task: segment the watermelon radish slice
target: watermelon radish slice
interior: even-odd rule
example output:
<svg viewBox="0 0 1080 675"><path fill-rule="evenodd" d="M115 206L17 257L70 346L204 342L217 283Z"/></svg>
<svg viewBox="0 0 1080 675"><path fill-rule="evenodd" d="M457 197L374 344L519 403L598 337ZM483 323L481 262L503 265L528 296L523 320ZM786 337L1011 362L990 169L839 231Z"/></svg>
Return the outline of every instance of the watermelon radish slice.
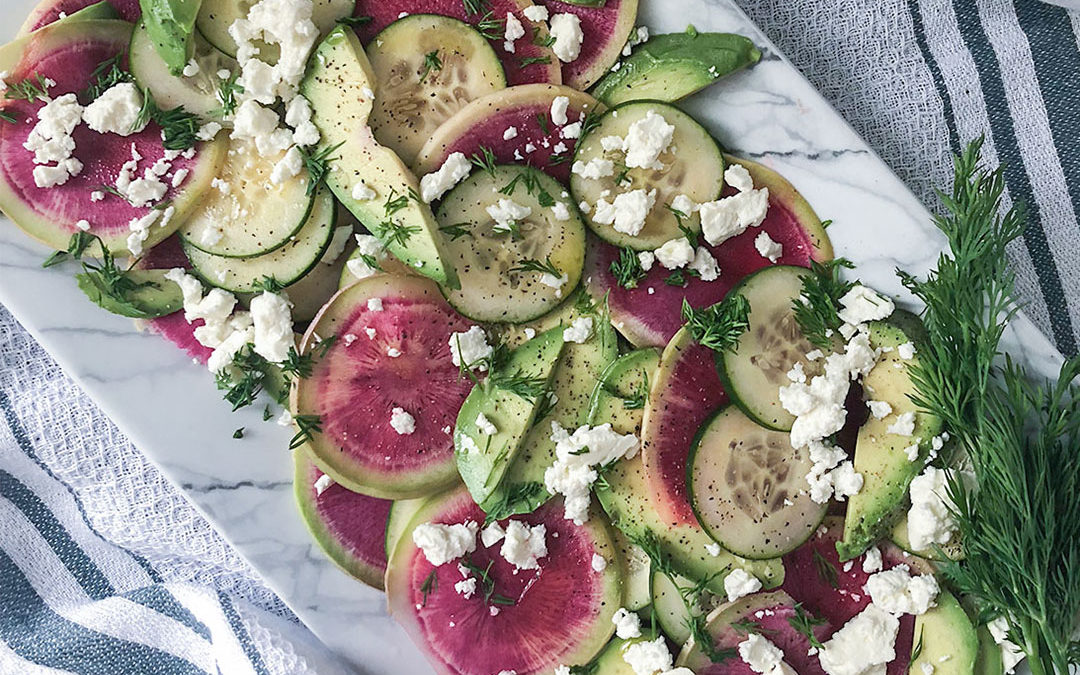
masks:
<svg viewBox="0 0 1080 675"><path fill-rule="evenodd" d="M422 278L381 275L360 281L335 295L311 324L302 342L305 350L318 341L335 337L335 342L316 361L312 375L299 381L292 393L291 408L295 418L319 419L321 430L313 432L309 445L315 462L336 481L357 492L388 499L409 499L433 494L459 480L450 432L472 384L452 362L449 344L452 333L467 331L471 324L449 307L435 284ZM413 417L414 431L403 434L390 425L396 407Z"/></svg>
<svg viewBox="0 0 1080 675"><path fill-rule="evenodd" d="M468 556L470 563L482 570L491 565L489 575L494 582L493 593L508 599L514 604L492 604L484 598L478 582L478 592L467 600L453 588L463 577L455 562L434 568L408 535L402 537L389 561L386 582L391 615L402 625L441 675L489 675L510 670L518 675L551 674L557 665L586 665L603 648L615 630L611 619L621 602L620 565L608 565L602 573L592 570L591 561L595 554L614 561L617 552L603 520L595 517L580 527L563 518L562 500L553 500L531 514L517 518L528 525L545 524L547 555L539 560L540 569L518 571L500 555L500 543L486 549L479 541L475 552ZM452 524L469 521L484 522L485 515L463 488L424 506L412 522Z"/></svg>
<svg viewBox="0 0 1080 675"><path fill-rule="evenodd" d="M294 451L294 490L299 508L307 526L320 546L334 562L350 575L375 588L382 590L387 560L385 548L386 528L392 502L352 492L336 483L325 486L319 482L325 474L316 467L305 448Z"/></svg>
<svg viewBox="0 0 1080 675"><path fill-rule="evenodd" d="M785 580L781 588L813 614L828 621L836 631L867 607L872 600L863 589L869 576L862 568L865 555L854 559L851 565L840 562L835 546L843 534L843 520L831 516L807 543L783 557ZM913 645L915 616L905 615L900 618L900 629L896 642L897 658L887 666L887 675L902 675L907 672ZM927 563L914 556L908 556L893 545L881 545L883 568L888 569L900 564L907 564L914 573L925 574L933 572Z"/></svg>
<svg viewBox="0 0 1080 675"><path fill-rule="evenodd" d="M537 29L546 35L546 27L538 26L524 16L523 10L534 4L531 0L487 0L481 12L469 14L462 0L396 0L392 3L385 0L357 0L354 16L372 17L370 21L356 28L357 35L366 44L385 28L405 14L433 14L451 17L473 25L488 38L503 64L509 85L544 82L561 83L562 77L559 62L550 49L533 43L532 36ZM526 32L525 36L516 41L514 54L507 51L504 45L505 21L508 13L513 13L521 23ZM524 60L543 59L545 61L533 63ZM485 16L490 9L491 16Z"/></svg>
<svg viewBox="0 0 1080 675"><path fill-rule="evenodd" d="M97 4L101 0L46 0L35 7L24 22L17 36L19 37L57 21L64 16L69 16L92 5ZM136 23L141 16L141 8L138 0L106 0L116 12L121 20L131 23Z"/></svg>
<svg viewBox="0 0 1080 675"><path fill-rule="evenodd" d="M570 102L567 114L570 124L579 121L582 116L604 108L589 95L561 85L535 84L508 88L473 101L440 126L420 151L413 170L421 176L439 169L450 155L457 152L470 156L480 153L482 148L490 149L494 154L496 164L527 164L543 171L563 183L568 184L577 139L563 139L559 128L550 122L550 111L555 97L566 96ZM507 140L507 131L510 127L516 130L516 136ZM555 153L560 143L566 147L564 151Z"/></svg>
<svg viewBox="0 0 1080 675"><path fill-rule="evenodd" d="M73 133L76 148L73 155L85 165L81 173L60 186L46 189L37 187L32 174L35 167L33 154L22 146L34 127L33 123L0 124L0 207L21 229L54 249L65 249L78 221L88 220L91 234L99 235L112 252L126 256L130 222L151 213L150 207L135 208L122 198L107 193L103 201L91 202L91 194L115 183L122 166L133 158L133 147L142 158L138 164L139 175L165 155L160 127L152 122L142 132L127 137L97 133L82 124ZM132 26L121 21L86 21L74 23L60 22L22 39L23 58L10 70L9 83L40 75L58 83L48 91L54 98L66 93L83 91L91 82L94 69L102 62L126 52ZM188 170L188 175L179 188L170 187L161 201L169 200L175 211L168 223L151 226L145 249L166 238L181 224L211 180L225 152L224 140L201 145L193 158L177 157L162 180L169 183L177 171ZM44 102L7 101L4 110L21 120L34 120Z"/></svg>
<svg viewBox="0 0 1080 675"><path fill-rule="evenodd" d="M721 271L720 277L710 283L688 276L685 288L664 283L670 272L658 264L632 290L619 286L610 270L611 263L619 257L621 249L595 239L588 248L585 278L589 280L589 293L598 298L607 295L613 322L618 330L637 347L664 346L682 325L681 310L683 298L697 308L710 306L722 300L741 279L771 263L757 252L754 241L762 230L785 248L779 263L808 267L811 260L822 261L833 258L832 247L822 223L805 200L785 178L760 164L726 155L727 164L741 164L749 170L756 188L767 187L770 194L769 211L762 225L709 249L717 261ZM732 188L725 188L725 196L733 193Z"/></svg>
<svg viewBox="0 0 1080 675"><path fill-rule="evenodd" d="M694 341L687 329L677 332L665 349L650 388L642 427L642 455L651 495L658 511L671 525L686 525L700 528L692 507L687 486L687 469L691 448L698 430L705 421L729 401L715 367L714 352Z"/></svg>
<svg viewBox="0 0 1080 675"><path fill-rule="evenodd" d="M601 78L618 60L635 26L638 10L638 0L609 0L600 7L589 7L557 0L545 0L543 4L548 8L551 15L566 13L575 14L580 20L584 38L578 59L562 65L562 80L568 85L584 91Z"/></svg>
<svg viewBox="0 0 1080 675"><path fill-rule="evenodd" d="M213 350L199 343L194 336L194 329L204 323L199 319L189 325L184 316L184 312L180 311L169 315L136 323L164 338L176 346L198 363L207 364ZM146 252L136 266L141 269L166 269L181 268L190 270L191 266L184 252L179 236L174 234Z"/></svg>
<svg viewBox="0 0 1080 675"><path fill-rule="evenodd" d="M784 661L799 675L825 675L808 637L793 628L790 621L798 616L794 599L782 591L756 594L722 606L708 616L706 630L713 640L713 645L717 650L736 649L747 637L747 621L758 625L757 631L784 652ZM677 665L687 667L698 675L754 675L755 671L737 655L713 664L701 648L690 641L679 656ZM813 629L815 636L822 641L836 629L832 625L822 624Z"/></svg>

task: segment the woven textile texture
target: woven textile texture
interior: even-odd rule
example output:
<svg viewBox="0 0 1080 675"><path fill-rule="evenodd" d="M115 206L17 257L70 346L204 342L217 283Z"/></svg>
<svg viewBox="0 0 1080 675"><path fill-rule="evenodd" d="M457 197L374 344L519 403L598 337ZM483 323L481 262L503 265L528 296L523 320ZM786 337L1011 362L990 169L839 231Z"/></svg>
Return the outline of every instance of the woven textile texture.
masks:
<svg viewBox="0 0 1080 675"><path fill-rule="evenodd" d="M1080 13L1029 0L739 0L744 9L931 208L937 205L934 188L948 183L951 173L950 156L968 140L985 134L987 159L1007 163L1009 201L1023 199L1031 208L1031 229L1012 251L1028 313L1065 353L1076 354L1080 333ZM296 644L304 641L290 612L199 514L62 372L6 311L0 308L0 393L9 432L0 427L0 471L18 474L13 467L29 452L68 492L96 536L143 562L168 592L179 598L225 598L198 620L212 629L215 617L228 608L244 629L229 638L251 645L243 665L220 672L306 672ZM7 656L0 648L0 672Z"/></svg>

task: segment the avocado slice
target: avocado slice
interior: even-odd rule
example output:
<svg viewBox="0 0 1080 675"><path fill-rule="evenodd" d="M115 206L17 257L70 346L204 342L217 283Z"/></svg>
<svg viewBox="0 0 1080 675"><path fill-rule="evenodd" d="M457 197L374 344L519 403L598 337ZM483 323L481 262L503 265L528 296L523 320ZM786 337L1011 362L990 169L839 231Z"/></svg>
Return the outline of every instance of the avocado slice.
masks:
<svg viewBox="0 0 1080 675"><path fill-rule="evenodd" d="M914 642L909 673L923 674L923 664L931 665L934 675L970 675L975 672L980 650L980 644L976 630L964 609L953 595L946 591L940 591L936 606L925 613L915 617Z"/></svg>
<svg viewBox="0 0 1080 675"><path fill-rule="evenodd" d="M118 20L120 18L118 13L111 3L106 0L102 0L70 14L62 19L58 19L58 21L73 22L88 20Z"/></svg>
<svg viewBox="0 0 1080 675"><path fill-rule="evenodd" d="M606 312L582 312L576 305L576 295L557 309L534 324L537 330L569 327L573 320L582 316L591 316L594 321L594 334L584 343L567 343L552 378L552 390L557 399L549 414L542 420L537 420L524 439L518 453L500 484L487 502L480 505L487 511L501 504L500 514L510 515L532 512L552 496L545 490L527 489L529 485L536 483L543 486L545 470L555 462L555 444L551 439L551 422L555 421L571 432L587 422L590 397L601 373L618 355L617 337Z"/></svg>
<svg viewBox="0 0 1080 675"><path fill-rule="evenodd" d="M725 33L699 33L694 29L684 33L657 35L635 49L631 56L623 59L618 69L610 72L597 84L592 92L595 98L610 107L632 100L652 100L674 102L701 90L727 75L760 61L761 53L749 39L740 35Z"/></svg>
<svg viewBox="0 0 1080 675"><path fill-rule="evenodd" d="M933 437L942 432L942 421L936 416L920 412L909 397L916 392L909 367L918 363L918 355L909 360L903 360L897 348L909 342L920 343L921 322L909 313L899 311L888 322L871 322L869 329L871 347L893 350L885 353L865 378L863 384L868 399L889 402L893 411L882 419L870 418L859 431L853 466L864 478L863 490L850 498L845 521L843 539L836 544L841 560L850 560L860 555L872 544L886 534L903 514L911 480L921 472ZM915 431L911 437L888 433L887 429L897 421L899 414L915 413ZM921 446L917 461L909 459L906 449L917 443Z"/></svg>
<svg viewBox="0 0 1080 675"><path fill-rule="evenodd" d="M139 319L151 319L174 313L183 308L183 296L179 286L164 277L168 270L130 270L123 275L136 286L131 290L123 292L108 288L102 275L95 273L81 273L76 276L77 285L88 297L91 301L110 312L122 316Z"/></svg>
<svg viewBox="0 0 1080 675"><path fill-rule="evenodd" d="M985 625L977 627L977 633L979 644L979 652L974 671L974 675L1004 675L1005 671L1002 647L996 643L993 637Z"/></svg>
<svg viewBox="0 0 1080 675"><path fill-rule="evenodd" d="M193 54L193 35L195 22L203 0L140 0L142 15L150 37L157 51L173 75L179 76Z"/></svg>
<svg viewBox="0 0 1080 675"><path fill-rule="evenodd" d="M419 198L419 181L395 153L377 142L368 123L373 107L373 93L377 86L373 69L357 36L350 30L340 25L326 37L317 48L300 91L311 102L314 122L323 136L317 151L337 161L325 179L338 200L370 231L379 238L393 255L417 272L451 288L460 287L456 273L443 249L442 238L430 207ZM374 199L358 200L352 195L361 181L377 195Z"/></svg>
<svg viewBox="0 0 1080 675"><path fill-rule="evenodd" d="M458 468L463 480L475 502L484 505L492 497L518 452L527 433L532 426L544 395L526 397L498 384L502 378L525 378L542 381L546 388L550 386L553 373L564 347L562 328L558 327L537 336L512 352L507 362L486 379L476 384L459 411L454 432L454 441ZM478 428L477 418L482 413L497 430L489 436Z"/></svg>

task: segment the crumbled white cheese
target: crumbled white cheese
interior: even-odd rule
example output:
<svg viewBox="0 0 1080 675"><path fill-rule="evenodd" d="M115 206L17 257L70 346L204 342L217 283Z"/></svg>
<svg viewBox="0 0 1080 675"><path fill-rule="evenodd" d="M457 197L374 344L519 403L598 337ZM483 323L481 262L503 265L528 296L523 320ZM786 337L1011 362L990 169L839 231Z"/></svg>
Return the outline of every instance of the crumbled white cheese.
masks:
<svg viewBox="0 0 1080 675"><path fill-rule="evenodd" d="M842 502L847 498L858 494L862 489L864 482L863 476L854 469L852 462L843 462L835 469L829 473L829 478L832 484L835 498Z"/></svg>
<svg viewBox="0 0 1080 675"><path fill-rule="evenodd" d="M386 351L388 356L391 358L398 358L403 354L400 350L394 347L388 347Z"/></svg>
<svg viewBox="0 0 1080 675"><path fill-rule="evenodd" d="M916 355L916 349L914 343L908 342L897 347L897 352L901 359L906 360L911 360Z"/></svg>
<svg viewBox="0 0 1080 675"><path fill-rule="evenodd" d="M572 173L586 179L596 180L614 175L614 161L602 158L593 158L587 162L575 161L572 167Z"/></svg>
<svg viewBox="0 0 1080 675"><path fill-rule="evenodd" d="M537 332L535 328L530 327L526 327L523 332L527 340L531 340L536 336Z"/></svg>
<svg viewBox="0 0 1080 675"><path fill-rule="evenodd" d="M687 216L697 212L698 206L691 198L684 194L678 194L672 201L670 205L671 209Z"/></svg>
<svg viewBox="0 0 1080 675"><path fill-rule="evenodd" d="M532 208L518 203L510 199L500 198L497 203L487 207L486 212L495 221L494 232L510 232L514 226L532 215Z"/></svg>
<svg viewBox="0 0 1080 675"><path fill-rule="evenodd" d="M246 87L242 96L253 96L261 88L256 86L256 92L247 92L246 85L262 73L262 68L266 63L258 60L260 43L277 44L279 55L270 72L272 80L272 94L288 102L293 99L306 69L309 54L319 36L319 31L312 19L313 2L309 0L262 0L250 8L246 17L236 20L229 28L229 34L239 46L236 57L241 66L242 72L239 82Z"/></svg>
<svg viewBox="0 0 1080 675"><path fill-rule="evenodd" d="M718 557L722 554L723 550L721 546L717 543L713 542L705 545L706 552L712 557Z"/></svg>
<svg viewBox="0 0 1080 675"><path fill-rule="evenodd" d="M250 310L254 328L254 348L255 352L272 363L277 363L287 360L290 351L295 345L290 302L284 297L274 293L264 292L250 300Z"/></svg>
<svg viewBox="0 0 1080 675"><path fill-rule="evenodd" d="M377 194L375 190L368 186L365 182L361 180L353 188L351 195L352 198L357 201L369 201L376 198Z"/></svg>
<svg viewBox="0 0 1080 675"><path fill-rule="evenodd" d="M1002 651L1003 664L1005 672L1010 674L1015 672L1016 667L1025 657L1024 651L1017 645L1008 639L1009 631L1009 625L1006 617L1001 616L987 624L987 628L996 644L1000 646Z"/></svg>
<svg viewBox="0 0 1080 675"><path fill-rule="evenodd" d="M953 469L942 469L928 465L921 474L913 479L910 485L911 508L908 513L908 534L910 544L913 550L920 551L928 550L936 544L945 545L951 540L957 529L957 524L951 514L955 507L948 493L948 484L955 474ZM974 475L969 472L962 472L959 476L966 485L974 484Z"/></svg>
<svg viewBox="0 0 1080 675"><path fill-rule="evenodd" d="M658 160L659 156L668 150L671 144L675 129L664 117L653 110L649 110L645 117L634 122L630 127L624 141L623 148L625 152L625 165L629 168L662 169L663 165Z"/></svg>
<svg viewBox="0 0 1080 675"><path fill-rule="evenodd" d="M700 246L697 250L693 261L689 264L689 268L697 272L699 277L703 281L710 282L719 278L720 272L717 262L709 250L705 246Z"/></svg>
<svg viewBox="0 0 1080 675"><path fill-rule="evenodd" d="M358 247L357 251L358 255L349 259L346 263L346 267L355 278L362 279L372 276L380 271L378 267L373 267L369 263L373 261L376 265L387 256L381 242L375 236L364 234L358 234L354 236Z"/></svg>
<svg viewBox="0 0 1080 675"><path fill-rule="evenodd" d="M700 215L703 235L709 244L716 246L731 238L741 234L751 227L759 227L767 215L769 200L768 187L756 190L751 190L700 205L698 211Z"/></svg>
<svg viewBox="0 0 1080 675"><path fill-rule="evenodd" d="M594 572L601 573L605 571L608 565L607 560L602 555L594 553L591 560L591 567Z"/></svg>
<svg viewBox="0 0 1080 675"><path fill-rule="evenodd" d="M470 599L475 594L477 586L477 579L473 577L470 577L456 582L454 586L455 591L465 599Z"/></svg>
<svg viewBox="0 0 1080 675"><path fill-rule="evenodd" d="M568 204L564 202L558 202L552 207L552 213L555 219L560 222L565 222L571 220L571 215Z"/></svg>
<svg viewBox="0 0 1080 675"><path fill-rule="evenodd" d="M503 135L503 139L507 141L517 138L519 133L517 127L511 126L505 130Z"/></svg>
<svg viewBox="0 0 1080 675"><path fill-rule="evenodd" d="M642 251L637 254L639 262L643 270L647 272L651 270L655 262L656 258L655 253L648 251Z"/></svg>
<svg viewBox="0 0 1080 675"><path fill-rule="evenodd" d="M383 300L379 297L368 298L366 305L368 311L375 312L380 312L384 310Z"/></svg>
<svg viewBox="0 0 1080 675"><path fill-rule="evenodd" d="M755 239L755 248L762 257L768 259L771 263L776 263L783 254L783 245L773 240L766 231L761 231Z"/></svg>
<svg viewBox="0 0 1080 675"><path fill-rule="evenodd" d="M554 40L552 49L558 59L567 64L577 59L580 54L582 44L584 37L580 20L576 15L568 13L559 13L550 18L550 35Z"/></svg>
<svg viewBox="0 0 1080 675"><path fill-rule="evenodd" d="M395 432L400 435L410 435L415 432L416 426L414 417L403 409L399 407L394 407L391 414L390 423Z"/></svg>
<svg viewBox="0 0 1080 675"><path fill-rule="evenodd" d="M191 78L196 76L200 73L201 69L197 61L193 58L188 61L182 72L183 77Z"/></svg>
<svg viewBox="0 0 1080 675"><path fill-rule="evenodd" d="M673 659L666 645L665 638L661 636L651 641L641 641L630 644L623 649L623 661L628 664L636 675L655 675L671 670Z"/></svg>
<svg viewBox="0 0 1080 675"><path fill-rule="evenodd" d="M437 171L426 175L421 180L421 197L424 202L430 203L440 198L447 192L470 174L472 165L466 156L460 152L452 153Z"/></svg>
<svg viewBox="0 0 1080 675"><path fill-rule="evenodd" d="M631 33L623 49L622 54L624 56L631 56L633 47L634 47L645 42L649 39L649 29L645 26L639 26L636 30Z"/></svg>
<svg viewBox="0 0 1080 675"><path fill-rule="evenodd" d="M75 224L76 228L83 231L89 231L90 227L91 227L89 221L84 219L80 219Z"/></svg>
<svg viewBox="0 0 1080 675"><path fill-rule="evenodd" d="M489 548L500 541L505 537L505 529L497 522L493 522L481 531L481 541L485 548Z"/></svg>
<svg viewBox="0 0 1080 675"><path fill-rule="evenodd" d="M875 605L869 605L865 610L853 618L832 636L819 652L820 665L828 675L880 675L883 666L896 658L895 643L899 628L899 620Z"/></svg>
<svg viewBox="0 0 1080 675"><path fill-rule="evenodd" d="M277 112L260 104L254 100L247 100L239 105L235 114L233 129L230 136L233 140L252 143L260 156L271 157L287 151L292 145L292 134L288 130L279 128L280 119Z"/></svg>
<svg viewBox="0 0 1080 675"><path fill-rule="evenodd" d="M668 269L678 269L686 266L694 261L696 254L694 249L684 236L671 240L667 242L654 252L657 261L664 267Z"/></svg>
<svg viewBox="0 0 1080 675"><path fill-rule="evenodd" d="M619 608L612 617L612 621L616 628L616 636L621 639L625 640L637 638L641 636L641 632L640 619L637 614L630 611L625 608Z"/></svg>
<svg viewBox="0 0 1080 675"><path fill-rule="evenodd" d="M525 35L525 30L520 20L511 12L507 12L505 22L504 45L505 50L510 53L515 53L516 49L514 43L519 39Z"/></svg>
<svg viewBox="0 0 1080 675"><path fill-rule="evenodd" d="M762 589L761 581L741 568L735 568L724 578L724 588L729 602L733 602L738 599Z"/></svg>
<svg viewBox="0 0 1080 675"><path fill-rule="evenodd" d="M579 138L583 128L582 122L574 122L563 127L559 135L564 139L570 140Z"/></svg>
<svg viewBox="0 0 1080 675"><path fill-rule="evenodd" d="M461 367L463 362L470 369L486 370L487 366L484 360L491 356L493 349L489 344L483 329L478 326L471 326L468 331L453 333L449 339L449 344L452 361L455 366Z"/></svg>
<svg viewBox="0 0 1080 675"><path fill-rule="evenodd" d="M313 486L316 492L316 496L320 496L334 484L334 480L328 475L322 474L315 482Z"/></svg>
<svg viewBox="0 0 1080 675"><path fill-rule="evenodd" d="M871 414L876 419L883 419L893 412L891 404L885 401L877 401L871 400L866 402Z"/></svg>
<svg viewBox="0 0 1080 675"><path fill-rule="evenodd" d="M840 300L842 308L839 313L840 319L850 325L856 325L870 321L885 319L892 315L895 309L893 301L880 295L875 291L861 284L857 284L846 294Z"/></svg>
<svg viewBox="0 0 1080 675"><path fill-rule="evenodd" d="M524 16L531 21L536 22L540 22L547 21L549 17L548 9L542 5L531 5L523 10Z"/></svg>
<svg viewBox="0 0 1080 675"><path fill-rule="evenodd" d="M479 527L475 521L468 521L464 523L450 525L426 523L418 526L413 530L412 537L414 544L422 550L429 563L437 567L453 561L475 551L477 534Z"/></svg>
<svg viewBox="0 0 1080 675"><path fill-rule="evenodd" d="M512 520L507 523L500 554L506 561L512 564L519 570L540 568L539 560L547 556L546 535L546 527L542 524L530 526L518 520Z"/></svg>
<svg viewBox="0 0 1080 675"><path fill-rule="evenodd" d="M611 423L596 427L582 426L570 434L556 422L552 422L551 440L555 443L556 460L544 473L545 486L551 494L562 494L564 498L565 517L579 525L587 521L591 487L598 477L595 466L606 465L614 461L635 456L639 448L639 441L633 434L621 435L612 430Z"/></svg>
<svg viewBox="0 0 1080 675"><path fill-rule="evenodd" d="M647 191L643 189L637 189L629 192L617 195L611 203L601 198L596 204L593 219L595 223L612 225L615 231L632 236L638 235L644 227L649 214L656 202L657 190Z"/></svg>
<svg viewBox="0 0 1080 675"><path fill-rule="evenodd" d="M790 666L783 661L784 653L768 639L757 633L749 633L747 638L738 644L739 655L743 662L747 664L752 671L764 675L796 675Z"/></svg>
<svg viewBox="0 0 1080 675"><path fill-rule="evenodd" d="M587 341L592 334L593 330L593 318L584 316L575 318L569 327L565 328L563 332L563 338L565 342L581 344Z"/></svg>
<svg viewBox="0 0 1080 675"><path fill-rule="evenodd" d="M557 126L565 126L569 121L567 114L570 102L568 97L564 96L558 96L553 99L550 110L551 122Z"/></svg>
<svg viewBox="0 0 1080 675"><path fill-rule="evenodd" d="M916 414L909 411L898 415L896 421L886 428L887 433L908 437L912 436L914 432L916 424Z"/></svg>
<svg viewBox="0 0 1080 675"><path fill-rule="evenodd" d="M870 574L882 571L883 567L883 560L881 551L877 546L873 546L865 552L862 567L863 572Z"/></svg>
<svg viewBox="0 0 1080 675"><path fill-rule="evenodd" d="M39 188L49 188L65 184L69 178L80 174L83 167L82 163L72 156L76 145L71 135L82 120L83 110L74 93L61 96L48 102L37 111L38 120L22 146L27 150L34 153L34 163L39 165L33 171L35 183ZM56 166L47 166L55 162Z"/></svg>
<svg viewBox="0 0 1080 675"><path fill-rule="evenodd" d="M275 163L270 176L270 183L273 185L280 185L293 178L299 175L304 168L304 162L302 154L297 146L293 146Z"/></svg>
<svg viewBox="0 0 1080 675"><path fill-rule="evenodd" d="M933 574L911 575L908 565L900 565L874 574L869 577L864 588L871 598L874 605L896 616L907 614L921 615L936 605L936 599L939 593L939 586Z"/></svg>
<svg viewBox="0 0 1080 675"><path fill-rule="evenodd" d="M740 192L747 192L753 190L753 181L747 169L743 166L739 164L731 164L726 169L724 175L725 183Z"/></svg>
<svg viewBox="0 0 1080 675"><path fill-rule="evenodd" d="M143 131L147 125L148 118L140 119L140 112L144 106L143 95L134 83L122 82L111 87L98 98L87 106L83 112L83 119L92 130L100 134L110 133L125 137Z"/></svg>
<svg viewBox="0 0 1080 675"><path fill-rule="evenodd" d="M497 427L489 420L483 412L479 412L475 420L475 424L481 433L491 436L496 434L498 431Z"/></svg>

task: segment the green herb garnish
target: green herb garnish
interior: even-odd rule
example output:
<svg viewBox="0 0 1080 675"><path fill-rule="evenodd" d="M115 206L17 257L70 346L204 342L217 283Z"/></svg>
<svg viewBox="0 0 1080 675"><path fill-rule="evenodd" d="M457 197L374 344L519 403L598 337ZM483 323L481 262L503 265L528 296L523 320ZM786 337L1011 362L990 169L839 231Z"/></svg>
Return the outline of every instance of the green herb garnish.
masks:
<svg viewBox="0 0 1080 675"><path fill-rule="evenodd" d="M292 450L297 448L312 440L315 434L322 432L322 425L321 418L316 415L300 415L293 418L299 431L294 435L290 442L289 449Z"/></svg>
<svg viewBox="0 0 1080 675"><path fill-rule="evenodd" d="M495 177L496 165L496 159L493 151L488 147L484 146L480 146L479 153L473 155L468 159L474 166L488 173L493 178Z"/></svg>
<svg viewBox="0 0 1080 675"><path fill-rule="evenodd" d="M830 336L843 325L837 313L841 310L840 299L854 287L855 283L842 280L840 276L840 269L854 269L854 264L842 257L823 263L812 261L810 274L804 276L801 295L793 301L792 310L803 334L813 345L820 347L829 347L831 343Z"/></svg>
<svg viewBox="0 0 1080 675"><path fill-rule="evenodd" d="M24 100L29 102L48 99L48 89L50 85L50 81L40 74L34 76L18 82L9 84L5 93L5 98L13 100Z"/></svg>
<svg viewBox="0 0 1080 675"><path fill-rule="evenodd" d="M736 349L740 338L749 327L750 304L745 296L737 293L730 295L721 302L707 308L694 309L684 297L682 309L682 316L694 340L700 344L717 352L732 351Z"/></svg>
<svg viewBox="0 0 1080 675"><path fill-rule="evenodd" d="M419 81L423 83L432 72L441 72L443 68L443 64L439 56L439 51L435 50L425 54Z"/></svg>
<svg viewBox="0 0 1080 675"><path fill-rule="evenodd" d="M308 148L299 148L304 166L308 173L309 177L306 193L309 196L313 195L318 187L324 182L332 167L333 163L341 159L340 156L330 156L344 145L344 141L333 146L329 146L319 150L315 150Z"/></svg>

